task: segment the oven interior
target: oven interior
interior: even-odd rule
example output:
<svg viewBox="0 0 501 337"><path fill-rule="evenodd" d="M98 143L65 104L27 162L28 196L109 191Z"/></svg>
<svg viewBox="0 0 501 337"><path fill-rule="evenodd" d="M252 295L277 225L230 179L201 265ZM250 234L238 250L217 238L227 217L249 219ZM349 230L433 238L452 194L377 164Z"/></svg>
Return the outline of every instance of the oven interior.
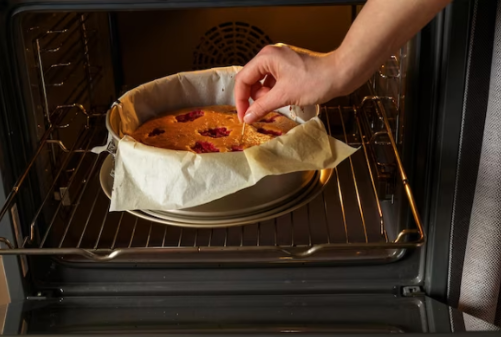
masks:
<svg viewBox="0 0 501 337"><path fill-rule="evenodd" d="M110 261L122 263L257 263L301 264L308 263L386 263L402 259L407 252L422 245L424 241L423 229L405 169L411 172L402 155L412 150L411 121L405 110L407 71L415 63L413 41L395 52L364 86L349 96L338 98L321 106L321 117L331 135L359 149L357 153L337 167L323 191L307 204L277 218L249 225L215 229L189 229L153 223L124 212L108 212L109 200L102 191L99 180L100 168L108 153L95 154L90 150L106 142L105 113L122 93L148 81L179 72L231 65L245 65L264 45L281 42L323 52L334 50L342 40L361 6L317 6L149 10L105 12L27 11L14 15L13 31L20 100L23 104L21 113L25 122L23 151L28 169L22 172L3 211L10 213L15 235L13 242L3 239L2 254L49 255L67 263L82 265Z"/></svg>

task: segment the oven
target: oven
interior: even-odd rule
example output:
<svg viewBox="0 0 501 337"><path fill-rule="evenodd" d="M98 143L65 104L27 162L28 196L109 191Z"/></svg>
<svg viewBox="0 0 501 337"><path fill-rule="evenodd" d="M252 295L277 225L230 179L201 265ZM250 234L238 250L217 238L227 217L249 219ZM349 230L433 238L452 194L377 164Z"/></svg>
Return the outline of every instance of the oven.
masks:
<svg viewBox="0 0 501 337"><path fill-rule="evenodd" d="M320 107L320 116L330 135L360 149L333 170L330 180L305 203L298 197L292 211L273 218L246 225L221 228L185 228L156 223L126 212L108 212L110 202L100 186L100 175L109 153L92 151L107 142L106 113L123 93L153 79L184 71L245 64L265 45L280 42L326 52L338 47L364 2L328 0L242 1L210 0L188 1L51 1L6 1L1 8L0 185L0 243L11 302L6 308L3 334L230 334L375 334L436 332L497 331L496 323L501 323L501 308L498 303L501 274L487 275L489 289L482 293L467 285L478 272L478 253L491 252L479 263L495 271L501 270L496 253L496 221L479 221L479 214L493 215L479 206L496 184L483 184L485 140L497 74L499 10L495 1L454 1L425 28L387 60L365 85L346 97L336 98ZM490 237L478 244L478 231ZM480 309L469 303L484 300ZM458 307L483 319L453 309Z"/></svg>

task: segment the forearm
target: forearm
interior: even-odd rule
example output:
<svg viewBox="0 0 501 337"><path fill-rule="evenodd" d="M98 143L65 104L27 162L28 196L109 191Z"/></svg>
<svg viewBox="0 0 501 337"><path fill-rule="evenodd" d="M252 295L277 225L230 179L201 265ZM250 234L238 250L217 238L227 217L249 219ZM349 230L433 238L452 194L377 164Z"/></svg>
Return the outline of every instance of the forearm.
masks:
<svg viewBox="0 0 501 337"><path fill-rule="evenodd" d="M423 27L442 9L452 0L368 0L366 4L351 27L340 47L334 52L327 56L328 62L334 63L333 69L344 72L343 76L347 83L342 83L348 91L356 89L368 79L387 58L418 32Z"/></svg>

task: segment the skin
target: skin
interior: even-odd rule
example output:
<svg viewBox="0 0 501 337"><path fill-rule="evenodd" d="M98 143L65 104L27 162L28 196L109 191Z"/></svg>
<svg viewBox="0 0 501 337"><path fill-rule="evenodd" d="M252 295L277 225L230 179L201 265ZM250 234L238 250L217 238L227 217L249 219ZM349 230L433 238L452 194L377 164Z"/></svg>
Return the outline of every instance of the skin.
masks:
<svg viewBox="0 0 501 337"><path fill-rule="evenodd" d="M429 22L441 10L452 0L368 0L349 30L340 47L330 53L319 53L296 47L282 44L266 46L237 74L234 92L239 119L252 124L269 112L288 105L301 106L324 103L336 97L348 95L366 82L379 66ZM255 103L248 105L251 96Z"/></svg>

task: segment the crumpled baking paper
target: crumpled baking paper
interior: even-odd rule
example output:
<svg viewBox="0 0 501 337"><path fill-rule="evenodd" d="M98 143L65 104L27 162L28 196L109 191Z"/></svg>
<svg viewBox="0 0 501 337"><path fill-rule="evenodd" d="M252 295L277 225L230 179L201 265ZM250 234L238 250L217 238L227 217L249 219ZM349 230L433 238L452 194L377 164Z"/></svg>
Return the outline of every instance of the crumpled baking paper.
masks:
<svg viewBox="0 0 501 337"><path fill-rule="evenodd" d="M233 92L234 78L240 67L227 67L201 71L181 73L150 82L128 92L120 100L122 106L119 110L120 118L115 124L116 132L123 138L119 141L115 158L114 181L110 211L137 210L171 210L192 207L207 203L253 185L265 176L282 174L299 171L333 168L357 150L329 136L318 117L310 118L316 115L316 107L286 107L277 110L302 124L285 134L259 146L252 147L240 152L196 154L186 151L167 150L144 145L127 136L143 123L158 114L183 108L200 106L234 104Z"/></svg>

